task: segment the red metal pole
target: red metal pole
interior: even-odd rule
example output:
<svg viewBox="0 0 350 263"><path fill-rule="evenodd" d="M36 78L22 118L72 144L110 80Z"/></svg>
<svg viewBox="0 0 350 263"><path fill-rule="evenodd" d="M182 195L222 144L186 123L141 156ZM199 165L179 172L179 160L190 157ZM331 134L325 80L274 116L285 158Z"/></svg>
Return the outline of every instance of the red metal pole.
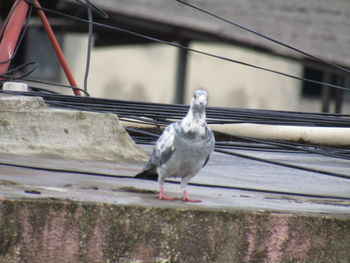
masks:
<svg viewBox="0 0 350 263"><path fill-rule="evenodd" d="M69 82L71 86L76 87L78 87L76 82L71 72L67 62L65 58L61 48L56 38L50 25L44 12L40 9L36 9L38 15L45 29L54 48L56 54L62 67ZM38 0L33 0L34 5L38 8L42 8ZM81 94L79 90L73 89L74 94L77 96L81 96Z"/></svg>
<svg viewBox="0 0 350 263"><path fill-rule="evenodd" d="M0 45L0 62L8 61L4 63L0 63L0 74L6 73L10 64L9 60L13 55L16 48L17 43L29 9L29 5L25 1L17 0L14 4L15 7L12 13L7 20L7 25L4 24L3 29L3 34ZM22 1L19 4L18 1Z"/></svg>
<svg viewBox="0 0 350 263"><path fill-rule="evenodd" d="M7 25L10 18L14 10L17 6L21 0L16 0L14 4L12 5L11 10L10 10L8 15L1 26L0 31L0 39L1 39L5 30L6 26Z"/></svg>

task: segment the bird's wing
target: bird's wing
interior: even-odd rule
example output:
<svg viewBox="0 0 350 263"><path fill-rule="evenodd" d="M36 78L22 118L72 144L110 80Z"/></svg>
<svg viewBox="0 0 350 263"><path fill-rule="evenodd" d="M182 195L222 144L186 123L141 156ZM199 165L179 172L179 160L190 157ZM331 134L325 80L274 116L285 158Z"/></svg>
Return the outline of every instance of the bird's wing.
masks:
<svg viewBox="0 0 350 263"><path fill-rule="evenodd" d="M202 167L204 167L208 162L210 158L210 154L209 154L206 159Z"/></svg>
<svg viewBox="0 0 350 263"><path fill-rule="evenodd" d="M177 123L172 123L174 124L169 125L163 132L156 143L151 158L152 163L156 165L156 167L160 166L168 161L176 149L175 150L174 142L176 134L176 127Z"/></svg>
<svg viewBox="0 0 350 263"><path fill-rule="evenodd" d="M157 167L158 167L167 162L175 151L174 142L175 137L176 133L176 128L174 127L178 124L174 123L165 128L162 134L157 141L154 148L152 153L150 159L142 171L135 176L135 177L139 178L143 178L156 180L158 177L157 171Z"/></svg>
<svg viewBox="0 0 350 263"><path fill-rule="evenodd" d="M215 145L215 139L214 135L212 131L209 127L206 127L205 139L207 146L209 149L209 153L203 165L203 168L206 165L209 160L210 156L214 149Z"/></svg>

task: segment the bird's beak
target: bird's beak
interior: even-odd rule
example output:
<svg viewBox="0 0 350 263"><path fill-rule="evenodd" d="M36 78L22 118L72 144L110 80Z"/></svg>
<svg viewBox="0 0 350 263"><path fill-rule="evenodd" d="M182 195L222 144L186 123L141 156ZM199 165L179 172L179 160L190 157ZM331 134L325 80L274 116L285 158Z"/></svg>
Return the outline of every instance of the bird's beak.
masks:
<svg viewBox="0 0 350 263"><path fill-rule="evenodd" d="M198 99L198 104L201 106L205 106L207 101L205 97L201 97L199 98Z"/></svg>

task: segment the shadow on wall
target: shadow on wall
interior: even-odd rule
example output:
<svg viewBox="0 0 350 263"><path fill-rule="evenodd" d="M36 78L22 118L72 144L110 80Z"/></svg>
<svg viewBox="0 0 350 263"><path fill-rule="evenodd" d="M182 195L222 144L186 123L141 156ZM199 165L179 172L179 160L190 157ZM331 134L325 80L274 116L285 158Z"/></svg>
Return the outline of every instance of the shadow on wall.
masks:
<svg viewBox="0 0 350 263"><path fill-rule="evenodd" d="M113 98L133 98L133 100L142 101L149 101L150 99L148 95L147 94L147 88L143 85L139 83L135 83L132 85L123 85L123 82L117 78L112 78L106 85L104 89L103 90L103 97L108 98L112 97Z"/></svg>
<svg viewBox="0 0 350 263"><path fill-rule="evenodd" d="M243 108L244 107L248 104L249 98L249 97L246 91L242 86L241 88L237 87L238 88L233 87L228 93L226 97L226 105L235 105L235 107Z"/></svg>

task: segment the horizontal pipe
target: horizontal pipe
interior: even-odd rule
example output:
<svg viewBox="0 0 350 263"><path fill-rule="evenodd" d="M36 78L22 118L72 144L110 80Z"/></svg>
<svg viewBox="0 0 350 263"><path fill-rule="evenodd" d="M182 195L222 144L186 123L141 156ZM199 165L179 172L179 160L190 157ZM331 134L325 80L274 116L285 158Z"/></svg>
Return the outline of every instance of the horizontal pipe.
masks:
<svg viewBox="0 0 350 263"><path fill-rule="evenodd" d="M268 140L286 141L303 143L307 143L315 145L346 147L350 147L350 128L320 127L293 126L279 125L253 124L213 124L209 126L212 130L232 135L249 137ZM122 126L136 128L155 128L158 126L151 124L130 122L126 119L120 121Z"/></svg>
<svg viewBox="0 0 350 263"><path fill-rule="evenodd" d="M232 124L210 125L214 131L222 132L233 135L245 136L262 139L286 141L308 143L316 145L350 147L350 128L326 127L315 127L295 126L277 125L255 124L248 124Z"/></svg>

